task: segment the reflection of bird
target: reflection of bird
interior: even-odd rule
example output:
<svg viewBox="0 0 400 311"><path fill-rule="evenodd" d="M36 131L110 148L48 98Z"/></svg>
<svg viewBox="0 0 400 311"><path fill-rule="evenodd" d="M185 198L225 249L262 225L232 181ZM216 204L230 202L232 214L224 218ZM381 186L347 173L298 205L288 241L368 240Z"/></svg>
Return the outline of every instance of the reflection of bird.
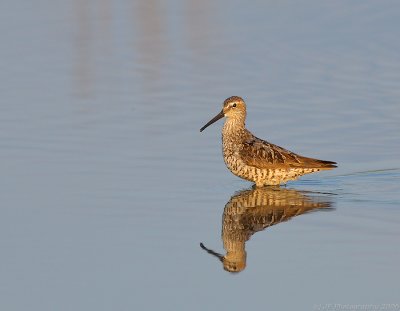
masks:
<svg viewBox="0 0 400 311"><path fill-rule="evenodd" d="M241 191L232 196L224 209L222 224L222 234L223 246L226 252L225 256L217 253L207 248L201 243L200 246L209 253L219 258L222 262L225 270L232 272L241 272L246 266L246 259L245 242L255 233L268 227L288 220L292 218L316 209L326 209L330 208L332 204L327 197L317 193L307 193L307 195L293 189L287 189L264 187Z"/></svg>
<svg viewBox="0 0 400 311"><path fill-rule="evenodd" d="M244 179L255 182L256 186L273 185L278 185L297 178L305 174L316 172L322 170L328 170L336 167L335 162L320 160L301 156L276 145L270 143L256 137L245 128L246 110L246 105L242 98L236 96L232 96L224 101L222 111L199 130L202 131L208 126L225 116L227 117L222 130L223 154L225 163L230 171L234 174Z"/></svg>

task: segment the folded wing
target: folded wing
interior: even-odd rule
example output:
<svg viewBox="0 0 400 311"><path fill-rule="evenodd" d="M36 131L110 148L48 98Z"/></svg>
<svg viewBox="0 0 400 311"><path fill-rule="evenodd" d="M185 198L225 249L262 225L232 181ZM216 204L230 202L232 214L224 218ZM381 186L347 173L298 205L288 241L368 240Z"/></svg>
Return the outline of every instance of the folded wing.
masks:
<svg viewBox="0 0 400 311"><path fill-rule="evenodd" d="M248 165L262 169L281 168L317 168L322 170L336 168L336 162L315 159L301 156L283 148L253 136L251 136L248 140L243 143L240 153L241 159Z"/></svg>

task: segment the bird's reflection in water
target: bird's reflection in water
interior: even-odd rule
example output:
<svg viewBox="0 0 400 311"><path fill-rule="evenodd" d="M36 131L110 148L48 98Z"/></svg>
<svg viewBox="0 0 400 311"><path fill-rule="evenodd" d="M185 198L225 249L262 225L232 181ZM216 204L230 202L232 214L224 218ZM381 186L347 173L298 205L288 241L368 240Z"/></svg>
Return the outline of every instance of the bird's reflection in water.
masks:
<svg viewBox="0 0 400 311"><path fill-rule="evenodd" d="M292 189L288 189L265 187L241 191L234 194L226 205L224 209L222 220L222 234L223 246L227 255L223 255L206 248L202 242L200 246L209 253L219 258L223 265L224 269L230 272L239 272L245 269L246 265L246 255L245 244L253 234L266 228L289 220L294 217L313 211L320 210L332 210L332 194L327 194L311 192L303 192Z"/></svg>

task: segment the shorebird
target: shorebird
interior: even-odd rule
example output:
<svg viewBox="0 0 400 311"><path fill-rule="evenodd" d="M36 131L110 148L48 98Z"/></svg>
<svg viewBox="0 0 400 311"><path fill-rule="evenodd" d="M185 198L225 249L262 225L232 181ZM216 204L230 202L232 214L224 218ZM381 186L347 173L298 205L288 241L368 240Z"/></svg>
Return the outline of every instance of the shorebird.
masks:
<svg viewBox="0 0 400 311"><path fill-rule="evenodd" d="M285 184L290 180L294 180L303 175L323 170L329 170L336 167L336 162L321 160L302 156L278 146L256 137L249 131L245 128L246 112L246 105L243 99L237 96L233 96L228 98L224 101L222 110L212 119L199 130L201 132L210 125L222 118L226 117L222 130L223 159L227 167L233 174L246 180L254 182L257 187Z"/></svg>

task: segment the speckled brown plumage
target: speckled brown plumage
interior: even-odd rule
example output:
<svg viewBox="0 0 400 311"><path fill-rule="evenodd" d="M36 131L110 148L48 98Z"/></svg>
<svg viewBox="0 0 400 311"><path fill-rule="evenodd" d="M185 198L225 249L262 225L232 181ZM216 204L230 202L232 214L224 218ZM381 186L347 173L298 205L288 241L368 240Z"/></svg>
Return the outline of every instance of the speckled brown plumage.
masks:
<svg viewBox="0 0 400 311"><path fill-rule="evenodd" d="M283 184L290 180L294 180L305 174L316 172L322 170L327 170L337 167L335 162L320 160L301 156L283 148L258 138L245 128L246 110L246 105L242 98L233 95L224 101L222 111L205 125L200 131L204 129L221 118L225 116L226 118L222 131L223 155L225 163L229 170L234 174L244 179L254 182L257 186L274 185Z"/></svg>

